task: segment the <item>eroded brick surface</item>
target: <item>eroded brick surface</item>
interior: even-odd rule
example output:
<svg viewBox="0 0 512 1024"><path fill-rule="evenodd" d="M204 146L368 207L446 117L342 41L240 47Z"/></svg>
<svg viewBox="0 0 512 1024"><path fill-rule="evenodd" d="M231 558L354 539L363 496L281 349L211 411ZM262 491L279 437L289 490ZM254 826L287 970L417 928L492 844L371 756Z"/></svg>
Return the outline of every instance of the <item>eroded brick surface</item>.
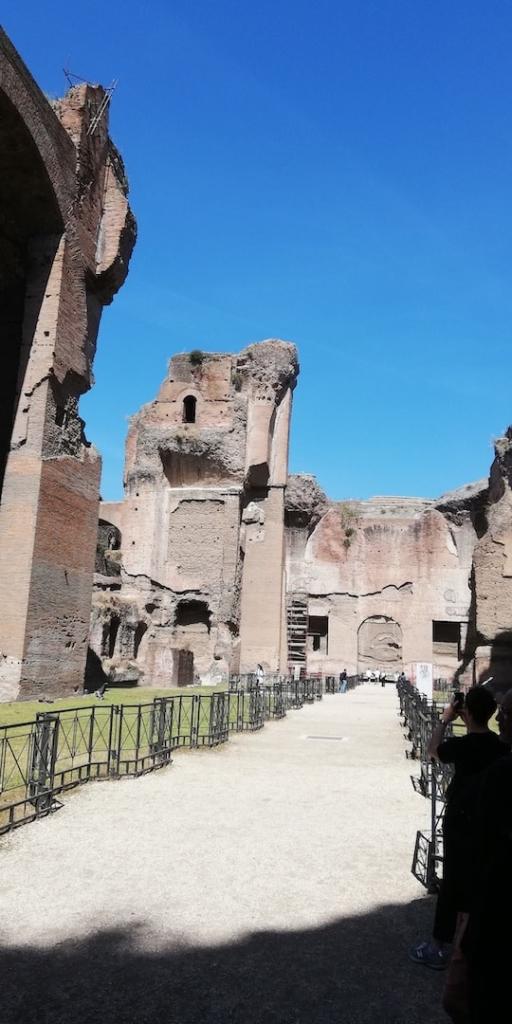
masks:
<svg viewBox="0 0 512 1024"><path fill-rule="evenodd" d="M91 386L92 366L101 311L124 281L135 238L135 224L127 200L127 184L121 160L108 135L108 110L96 120L106 93L102 87L82 84L71 89L64 98L49 104L5 35L0 32L0 222L3 226L0 255L3 331L7 338L0 406L1 503L0 510L0 700L29 694L71 692L82 684L85 665L97 526L99 456L86 442L78 409L79 396Z"/></svg>

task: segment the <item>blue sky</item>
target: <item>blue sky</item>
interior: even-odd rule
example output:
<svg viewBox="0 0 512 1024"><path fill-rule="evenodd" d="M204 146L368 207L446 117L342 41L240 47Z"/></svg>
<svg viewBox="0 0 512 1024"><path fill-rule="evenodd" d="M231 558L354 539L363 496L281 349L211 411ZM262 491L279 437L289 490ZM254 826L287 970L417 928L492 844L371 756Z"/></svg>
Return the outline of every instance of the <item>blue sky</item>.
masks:
<svg viewBox="0 0 512 1024"><path fill-rule="evenodd" d="M290 469L314 473L332 498L395 493L432 496L488 473L493 441L512 420L512 162L511 99L512 5L506 0L260 0L253 5L235 0L90 1L85 6L27 0L4 5L3 25L43 89L57 96L65 90L64 65L93 81L119 80L112 107L111 132L125 159L140 234L127 283L103 316L95 367L96 386L80 403L89 437L104 455L103 497L120 498L127 417L154 397L172 353L192 348L235 351L252 341L277 336L297 342L302 370L295 396Z"/></svg>

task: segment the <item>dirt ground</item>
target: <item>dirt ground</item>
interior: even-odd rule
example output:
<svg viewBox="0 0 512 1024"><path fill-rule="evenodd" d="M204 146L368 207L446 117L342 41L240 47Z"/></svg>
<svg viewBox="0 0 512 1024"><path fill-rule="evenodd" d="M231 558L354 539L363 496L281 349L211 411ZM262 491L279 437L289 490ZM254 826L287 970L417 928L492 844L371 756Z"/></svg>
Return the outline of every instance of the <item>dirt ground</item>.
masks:
<svg viewBox="0 0 512 1024"><path fill-rule="evenodd" d="M2 1023L37 1024L193 1024L306 1024L443 1024L446 1020L439 1003L443 977L408 961L407 947L429 934L434 907L410 872L416 829L428 827L428 802L413 790L394 688L366 685L346 694L329 696L251 735L236 735L218 750L176 754L173 766L139 779L89 785L65 800L62 811L0 840L0 954Z"/></svg>

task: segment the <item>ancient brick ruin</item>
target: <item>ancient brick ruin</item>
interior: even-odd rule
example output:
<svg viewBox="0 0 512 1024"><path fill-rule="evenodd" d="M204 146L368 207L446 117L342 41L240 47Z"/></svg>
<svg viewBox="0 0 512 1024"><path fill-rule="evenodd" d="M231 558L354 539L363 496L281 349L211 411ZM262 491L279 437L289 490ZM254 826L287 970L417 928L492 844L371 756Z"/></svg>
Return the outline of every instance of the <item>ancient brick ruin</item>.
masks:
<svg viewBox="0 0 512 1024"><path fill-rule="evenodd" d="M113 679L134 679L143 671L144 682L157 686L193 680L192 653L194 670L206 679L225 678L228 672L252 670L259 661L276 673L286 661L286 632L284 610L284 569L285 495L291 400L298 369L295 346L273 340L250 346L237 355L191 353L174 357L156 400L142 409L132 420L126 444L125 501L101 504L102 535L111 525L117 529L121 551L99 552L102 573L97 571L92 622L90 667L93 684L102 669Z"/></svg>
<svg viewBox="0 0 512 1024"><path fill-rule="evenodd" d="M274 340L251 345L237 356L194 352L173 357L157 399L133 418L126 443L125 501L103 504L91 631L90 685L103 678L163 686L192 682L195 673L210 683L231 673L254 671L260 662L268 673L298 671L336 674L345 666L350 674L368 669L410 670L415 662L432 662L435 675L468 682L487 673L502 677L511 668L512 572L509 565L512 513L509 473L511 438L500 440L489 486L486 480L436 499L376 498L366 501L330 502L312 476L287 474L291 398L298 371L297 353L290 343Z"/></svg>
<svg viewBox="0 0 512 1024"><path fill-rule="evenodd" d="M157 398L133 418L127 439L124 501L102 503L98 533L99 456L85 439L78 398L92 385L92 366L101 311L124 281L136 234L122 161L108 135L106 94L102 87L80 84L54 103L44 97L4 34L0 34L0 266L5 348L0 409L0 700L38 694L64 694L105 680L163 687L200 680L213 682L263 666L267 673L363 671L370 668L407 669L415 662L430 662L436 675L472 681L488 674L502 680L512 669L512 428L498 443L489 479L435 499L391 498L338 502L329 500L311 475L288 476L288 446L292 399L299 369L295 346L275 339L251 345L237 355L195 352L174 356Z"/></svg>
<svg viewBox="0 0 512 1024"><path fill-rule="evenodd" d="M79 397L92 386L92 367L101 312L124 281L135 238L135 225L127 200L127 184L121 159L109 137L105 90L83 83L71 89L63 99L50 103L41 92L4 33L0 32L0 259L4 354L2 366L0 413L0 699L9 699L37 692L64 693L82 685L85 666L96 539L100 456L86 441L78 411Z"/></svg>

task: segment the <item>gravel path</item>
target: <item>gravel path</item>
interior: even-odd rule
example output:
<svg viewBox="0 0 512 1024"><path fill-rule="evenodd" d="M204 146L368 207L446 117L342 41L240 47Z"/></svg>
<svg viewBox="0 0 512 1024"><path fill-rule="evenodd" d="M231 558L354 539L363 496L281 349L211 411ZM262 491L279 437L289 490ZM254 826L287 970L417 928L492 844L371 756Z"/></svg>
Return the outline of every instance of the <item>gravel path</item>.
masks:
<svg viewBox="0 0 512 1024"><path fill-rule="evenodd" d="M365 686L344 695L329 696L252 735L236 735L219 750L176 754L173 766L135 780L90 785L66 797L63 810L0 841L1 890L0 917L3 1022L22 1019L29 1024L127 1024L131 1022L282 1024L345 1022L349 1024L442 1024L446 1019L439 1007L442 978L407 961L407 946L429 933L433 906L409 872L416 829L428 825L428 802L413 791L394 689Z"/></svg>

